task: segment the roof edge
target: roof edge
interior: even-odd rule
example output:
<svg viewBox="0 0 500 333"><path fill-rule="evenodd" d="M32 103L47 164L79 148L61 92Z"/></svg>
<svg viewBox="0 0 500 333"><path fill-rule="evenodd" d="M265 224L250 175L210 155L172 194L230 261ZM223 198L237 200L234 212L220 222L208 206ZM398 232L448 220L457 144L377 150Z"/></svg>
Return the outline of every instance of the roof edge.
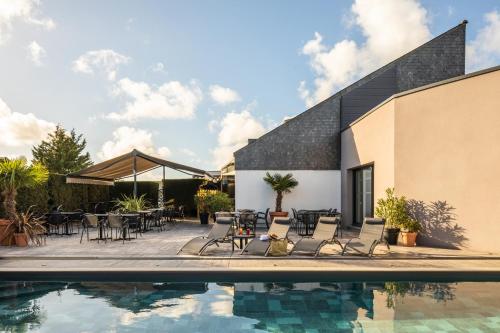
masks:
<svg viewBox="0 0 500 333"><path fill-rule="evenodd" d="M348 125L339 131L342 132L348 129L366 117L371 114L384 105L388 103L394 99L408 95L440 86L456 82L478 76L486 74L500 70L500 65L499 65L481 70L463 75L448 79L440 81L416 88L401 92L393 95L388 98L371 109L363 115L357 119L352 122Z"/></svg>

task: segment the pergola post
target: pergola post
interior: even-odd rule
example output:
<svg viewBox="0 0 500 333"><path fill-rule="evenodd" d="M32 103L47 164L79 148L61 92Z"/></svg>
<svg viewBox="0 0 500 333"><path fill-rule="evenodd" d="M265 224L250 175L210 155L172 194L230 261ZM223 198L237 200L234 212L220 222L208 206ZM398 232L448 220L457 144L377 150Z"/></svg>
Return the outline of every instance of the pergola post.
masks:
<svg viewBox="0 0 500 333"><path fill-rule="evenodd" d="M136 162L136 153L134 149L133 154L133 174L134 180L133 195L135 199L137 196L137 170L136 172L137 167Z"/></svg>

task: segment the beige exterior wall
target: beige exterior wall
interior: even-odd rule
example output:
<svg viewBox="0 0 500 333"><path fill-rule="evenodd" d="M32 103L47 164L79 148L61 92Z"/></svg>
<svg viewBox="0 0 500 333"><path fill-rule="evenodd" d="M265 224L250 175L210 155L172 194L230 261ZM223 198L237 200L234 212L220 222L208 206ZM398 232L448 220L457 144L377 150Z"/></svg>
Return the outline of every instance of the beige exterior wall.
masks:
<svg viewBox="0 0 500 333"><path fill-rule="evenodd" d="M382 196L385 188L394 186L398 194L404 195L410 200L413 213L426 227L417 240L419 244L456 248L462 247L485 251L500 252L500 178L496 171L500 168L500 69L400 96L383 105L342 133L342 207L347 225L352 221L352 177L348 169L374 161L375 201Z"/></svg>
<svg viewBox="0 0 500 333"><path fill-rule="evenodd" d="M384 195L385 188L394 185L394 101L390 101L382 106L375 112L369 114L363 119L346 130L341 133L341 182L343 222L346 226L352 224L352 195L352 172L351 168L373 163L374 167L374 203L376 203L377 199Z"/></svg>
<svg viewBox="0 0 500 333"><path fill-rule="evenodd" d="M396 98L395 155L395 187L397 192L417 201L415 205L420 219L424 220L429 234L421 238L420 242L429 245L438 245L450 247L468 247L474 249L490 251L500 251L500 177L496 174L500 167L500 71L495 71Z"/></svg>

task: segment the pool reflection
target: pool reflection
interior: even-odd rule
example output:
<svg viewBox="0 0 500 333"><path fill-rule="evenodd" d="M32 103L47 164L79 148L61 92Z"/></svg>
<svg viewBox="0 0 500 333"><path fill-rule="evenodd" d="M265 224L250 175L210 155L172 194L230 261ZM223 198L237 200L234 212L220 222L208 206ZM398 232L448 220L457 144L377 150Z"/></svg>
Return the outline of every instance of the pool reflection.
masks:
<svg viewBox="0 0 500 333"><path fill-rule="evenodd" d="M270 332L301 332L310 329L319 332L360 332L372 329L384 332L397 332L416 327L433 331L440 330L472 331L479 329L484 332L500 332L500 304L498 300L500 283L432 283L410 282L354 283L109 283L91 282L69 283L27 283L13 282L0 284L0 331L13 332L65 332L84 331L89 332L151 330L172 332L185 331Z"/></svg>

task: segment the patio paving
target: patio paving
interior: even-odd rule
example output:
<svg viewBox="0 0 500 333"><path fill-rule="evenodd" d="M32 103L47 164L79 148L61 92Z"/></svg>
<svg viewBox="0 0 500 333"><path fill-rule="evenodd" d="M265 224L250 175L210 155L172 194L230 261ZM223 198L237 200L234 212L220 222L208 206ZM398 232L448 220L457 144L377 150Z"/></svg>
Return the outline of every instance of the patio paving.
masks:
<svg viewBox="0 0 500 333"><path fill-rule="evenodd" d="M220 247L212 246L207 249L203 256L182 255L178 256L177 251L189 240L195 237L206 235L210 229L212 225L200 225L198 221L188 220L168 225L166 230L161 232L150 231L137 238L122 244L122 241L86 241L86 235L80 245L80 235L64 236L54 236L47 237L46 245L39 247L31 246L27 248L11 247L0 247L0 258L6 259L15 258L29 258L36 259L53 258L94 259L117 259L138 258L177 259L181 258L203 260L210 260L230 257L234 259L254 258L255 256L246 255L240 256L237 248L232 252L230 243L222 243ZM380 259L441 258L500 258L500 254L473 251L464 249L456 250L422 247L413 247L391 246L390 253L385 246L380 245L375 252L375 257ZM340 247L336 245L327 245L322 250L320 259L335 257L340 254ZM358 230L344 230L342 238L347 239L357 236ZM301 237L291 230L289 236L291 240L296 241ZM302 256L294 255L285 258L292 260L296 258L310 258L310 256ZM94 229L90 234L90 238L97 238L97 233ZM266 233L266 229L258 229L257 234Z"/></svg>
<svg viewBox="0 0 500 333"><path fill-rule="evenodd" d="M191 238L207 234L210 227L193 221L185 221L181 223L169 225L166 231L161 232L151 231L138 238L123 244L119 241L98 242L94 241L88 242L85 238L80 245L80 235L66 236L54 236L48 237L46 246L25 248L9 247L0 247L0 272L112 272L122 271L147 272L179 272L188 270L201 272L214 271L234 272L239 271L253 272L268 271L296 271L329 272L333 274L341 272L402 272L441 271L495 272L500 273L500 254L461 250L438 249L434 248L391 246L390 254L384 245L379 247L373 259L356 256L338 256L340 248L335 245L325 247L321 257L302 256L270 257L264 258L260 256L240 255L238 251L232 252L230 244L223 244L218 248L214 246L210 247L203 256L176 255L179 248ZM343 237L348 238L356 236L357 230L345 230ZM294 241L300 237L292 231L289 236ZM96 236L95 232L91 238Z"/></svg>

